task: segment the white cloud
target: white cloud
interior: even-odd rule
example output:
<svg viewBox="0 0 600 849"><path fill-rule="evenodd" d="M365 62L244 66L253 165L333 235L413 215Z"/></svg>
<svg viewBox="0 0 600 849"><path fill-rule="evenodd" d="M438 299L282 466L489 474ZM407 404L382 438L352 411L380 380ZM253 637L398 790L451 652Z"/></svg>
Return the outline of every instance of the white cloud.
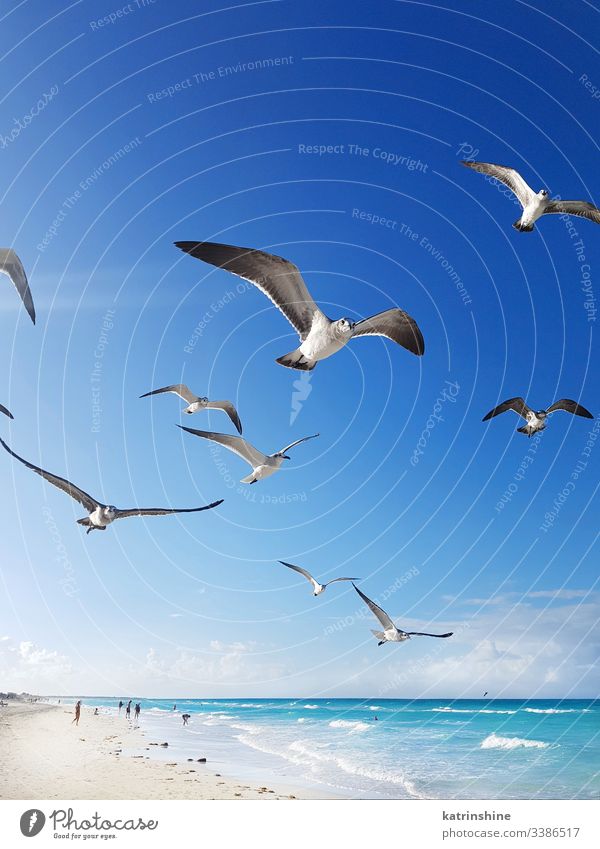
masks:
<svg viewBox="0 0 600 849"><path fill-rule="evenodd" d="M4 688L17 691L26 690L30 692L47 691L49 683L56 684L56 691L62 687L67 687L69 679L73 670L71 662L67 657L54 650L49 650L39 646L31 641L16 642L9 637L3 637L0 641L0 679Z"/></svg>
<svg viewBox="0 0 600 849"><path fill-rule="evenodd" d="M544 590L532 592L527 594L527 597L532 598L544 598L564 600L573 600L579 598L584 598L593 595L593 592L589 590L579 589L575 589L571 590L567 589L556 589L552 590Z"/></svg>

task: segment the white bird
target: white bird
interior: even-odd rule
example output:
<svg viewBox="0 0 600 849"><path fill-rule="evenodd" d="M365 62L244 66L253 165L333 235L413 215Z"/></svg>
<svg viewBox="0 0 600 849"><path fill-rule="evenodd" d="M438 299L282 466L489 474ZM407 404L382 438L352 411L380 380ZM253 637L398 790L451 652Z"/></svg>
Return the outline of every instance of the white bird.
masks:
<svg viewBox="0 0 600 849"><path fill-rule="evenodd" d="M335 582L360 580L360 578L352 577L339 577L322 584L317 581L309 572L300 567L283 561L278 561L283 565L297 572L305 577L312 585L314 590L313 595L317 596L324 592L327 586Z"/></svg>
<svg viewBox="0 0 600 849"><path fill-rule="evenodd" d="M80 503L89 513L88 517L77 520L78 524L87 527L88 534L93 530L103 530L115 520L135 516L153 516L198 512L216 507L222 503L222 499L202 507L185 509L169 508L143 508L119 509L111 505L104 504L70 482L28 462L13 452L5 442L0 437L0 442L7 452L27 467Z"/></svg>
<svg viewBox="0 0 600 849"><path fill-rule="evenodd" d="M542 189L536 193L515 169L495 164L471 161L462 161L463 165L488 176L504 184L513 192L523 209L522 216L513 223L513 227L520 231L529 232L533 230L535 222L544 214L566 214L579 216L600 224L600 210L590 202L584 201L562 200L550 200L548 190Z"/></svg>
<svg viewBox="0 0 600 849"><path fill-rule="evenodd" d="M174 242L181 250L212 265L223 268L252 283L270 299L298 332L301 344L298 348L276 360L282 366L300 370L312 370L319 361L336 353L352 339L361 336L385 336L418 356L424 354L424 340L417 323L404 310L393 308L357 322L345 317L333 322L319 309L309 292L298 268L291 262L281 257L253 249L208 242Z"/></svg>
<svg viewBox="0 0 600 849"><path fill-rule="evenodd" d="M354 588L376 617L384 628L384 632L372 630L372 632L379 641L379 646L388 641L393 642L402 642L407 640L414 636L424 636L440 638L447 638L452 636L453 632L442 634L434 634L423 632L406 632L398 629L388 615L374 602L365 595L353 584Z"/></svg>
<svg viewBox="0 0 600 849"><path fill-rule="evenodd" d="M21 261L13 249L6 248L0 248L0 272L8 276L18 292L25 307L33 323L35 324L35 310L31 293L24 268Z"/></svg>
<svg viewBox="0 0 600 849"><path fill-rule="evenodd" d="M218 409L224 411L229 417L240 434L242 433L242 426L236 409L230 401L211 401L206 397L197 396L189 390L187 386L183 384L178 384L161 388L144 394L139 398L144 398L163 393L172 393L177 395L189 404L183 411L185 414L193 414L204 409Z"/></svg>
<svg viewBox="0 0 600 849"><path fill-rule="evenodd" d="M0 403L0 413L4 414L5 415L11 419L14 419L14 417L10 411L2 405Z"/></svg>
<svg viewBox="0 0 600 849"><path fill-rule="evenodd" d="M319 434L302 438L293 442L274 454L268 455L262 453L243 438L219 433L198 430L178 425L183 430L189 433L215 442L222 445L239 456L249 464L253 470L251 474L244 478L239 482L251 484L268 477L278 471L283 461L291 459L286 453L292 448L310 439L316 438Z"/></svg>
<svg viewBox="0 0 600 849"><path fill-rule="evenodd" d="M561 410L586 418L593 419L593 415L586 409L573 400L567 399L558 400L546 410L533 411L526 403L522 397L516 397L505 401L490 411L481 421L486 421L508 410L512 410L526 421L526 425L517 429L518 432L523 433L530 437L535 433L545 429L547 416L556 411Z"/></svg>

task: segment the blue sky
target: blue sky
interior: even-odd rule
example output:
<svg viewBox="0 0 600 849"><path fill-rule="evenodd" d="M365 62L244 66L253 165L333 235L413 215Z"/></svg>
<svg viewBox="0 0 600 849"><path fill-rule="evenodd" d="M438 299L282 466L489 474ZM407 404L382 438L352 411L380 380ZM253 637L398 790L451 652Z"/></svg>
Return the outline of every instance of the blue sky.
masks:
<svg viewBox="0 0 600 849"><path fill-rule="evenodd" d="M80 506L4 456L0 688L76 694L466 696L588 696L597 692L597 510L593 509L600 455L593 422L558 414L538 441L518 435L512 413L484 425L481 416L504 398L523 394L536 409L570 396L598 413L594 298L600 231L589 222L550 216L530 235L510 228L518 213L511 197L458 163L467 157L516 166L536 190L599 202L597 129L600 64L593 42L599 15L586 3L567 16L561 3L453 4L454 11L419 2L343 3L258 2L219 9L220 3L19 3L3 15L2 26L14 48L3 56L0 126L2 244L16 248L29 273L39 321L33 328L8 283L0 291L1 400L16 416L1 432L16 452L120 506L193 506L224 497L222 508L195 516L126 521L87 538L76 524ZM171 243L184 239L223 241L277 252L298 264L316 300L330 316L362 317L398 304L418 320L427 346L422 360L381 339L360 339L304 379L273 361L297 345L292 328L256 289L237 290L238 279L183 255ZM238 485L248 468L232 454L215 457L210 445L176 430L180 406L175 396L138 400L143 392L182 380L198 393L235 401L248 439L268 453L303 435L320 432L320 438L297 448L283 473L250 489ZM355 573L367 595L382 599L401 625L455 629L453 640L377 648L355 591L341 584L314 600L306 583L276 564L278 559L299 563L323 578ZM225 416L199 414L184 424L231 432Z"/></svg>

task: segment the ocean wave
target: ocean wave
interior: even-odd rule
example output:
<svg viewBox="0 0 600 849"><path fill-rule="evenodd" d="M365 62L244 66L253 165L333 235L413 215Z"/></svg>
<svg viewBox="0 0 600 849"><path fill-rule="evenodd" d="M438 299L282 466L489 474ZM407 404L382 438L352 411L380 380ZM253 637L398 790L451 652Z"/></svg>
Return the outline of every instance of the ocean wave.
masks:
<svg viewBox="0 0 600 849"><path fill-rule="evenodd" d="M434 708L430 709L430 712L459 713L464 714L472 714L478 712L470 709L458 709L447 707L440 707L438 708Z"/></svg>
<svg viewBox="0 0 600 849"><path fill-rule="evenodd" d="M331 763L347 774L370 779L378 782L391 783L403 787L407 794L413 798L427 798L419 793L414 783L403 774L382 769L376 769L366 768L346 758L315 751L301 741L295 741L288 748L300 755L300 763L305 763L307 758L311 762Z"/></svg>
<svg viewBox="0 0 600 849"><path fill-rule="evenodd" d="M518 748L534 748L543 749L548 748L550 744L542 741L528 739L516 737L509 738L496 735L493 733L482 741L479 748L486 749L499 749L510 750Z"/></svg>
<svg viewBox="0 0 600 849"><path fill-rule="evenodd" d="M334 720L328 723L331 728L343 728L348 729L350 733L359 733L365 730L369 730L372 726L371 724L365 722L357 721L338 720Z"/></svg>
<svg viewBox="0 0 600 849"><path fill-rule="evenodd" d="M369 706L369 709L372 711L378 710L382 710L384 709L380 706L374 705L373 706Z"/></svg>
<svg viewBox="0 0 600 849"><path fill-rule="evenodd" d="M525 708L523 709L527 712L537 714L564 714L576 712L580 712L576 709L555 709L551 708L547 709Z"/></svg>
<svg viewBox="0 0 600 849"><path fill-rule="evenodd" d="M307 704L303 706L305 710L306 709L311 709L311 710L320 708L319 707L319 705L309 704Z"/></svg>

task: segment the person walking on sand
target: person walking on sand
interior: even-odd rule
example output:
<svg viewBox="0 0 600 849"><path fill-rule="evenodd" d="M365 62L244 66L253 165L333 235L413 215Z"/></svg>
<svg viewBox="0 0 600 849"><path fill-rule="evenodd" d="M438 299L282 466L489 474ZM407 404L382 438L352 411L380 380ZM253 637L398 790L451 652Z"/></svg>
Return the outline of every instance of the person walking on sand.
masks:
<svg viewBox="0 0 600 849"><path fill-rule="evenodd" d="M190 720L190 714L186 713L185 713L183 714L182 715L183 724L185 727L188 723L189 718Z"/></svg>
<svg viewBox="0 0 600 849"><path fill-rule="evenodd" d="M75 723L77 727L78 726L80 718L81 706L81 702L79 699L76 703L75 708L75 715L73 721L72 719L72 724Z"/></svg>
<svg viewBox="0 0 600 849"><path fill-rule="evenodd" d="M126 707L126 718L129 719L130 719L131 707L131 699L130 699Z"/></svg>
<svg viewBox="0 0 600 849"><path fill-rule="evenodd" d="M123 706L123 702L124 701L120 700L118 706L119 713L120 715Z"/></svg>
<svg viewBox="0 0 600 849"><path fill-rule="evenodd" d="M136 702L134 714L135 712L135 720L136 726L139 722L139 717L141 708L139 703L137 703Z"/></svg>

